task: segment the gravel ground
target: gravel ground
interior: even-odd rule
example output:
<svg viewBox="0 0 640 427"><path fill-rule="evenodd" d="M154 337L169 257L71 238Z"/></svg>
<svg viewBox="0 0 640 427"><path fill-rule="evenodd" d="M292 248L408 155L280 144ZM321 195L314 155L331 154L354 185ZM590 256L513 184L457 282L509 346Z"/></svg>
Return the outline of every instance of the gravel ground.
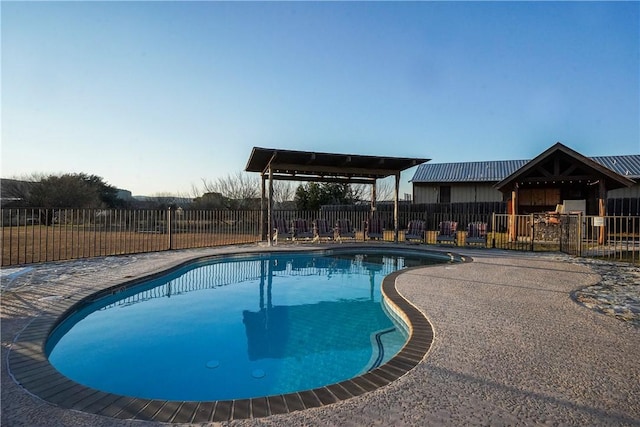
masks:
<svg viewBox="0 0 640 427"><path fill-rule="evenodd" d="M434 343L423 362L404 376L387 386L370 393L328 406L264 418L226 423L235 426L282 425L343 426L506 425L640 425L640 365L637 360L640 343L640 326L577 301L581 290L602 287L603 278L613 269L630 283L624 290L631 293L632 307L638 294L637 269L617 268L556 254L537 254L490 250L455 249L473 258L473 262L423 268L401 274L396 283L398 290L427 316L435 331ZM58 408L31 395L13 381L7 367L7 354L16 335L34 318L46 312L56 299L70 295L88 283L106 285L149 273L192 257L241 250L257 250L256 246L246 247L181 251L42 264L23 268L2 270L2 426L145 426L153 423L119 420ZM277 249L292 249L281 244Z"/></svg>

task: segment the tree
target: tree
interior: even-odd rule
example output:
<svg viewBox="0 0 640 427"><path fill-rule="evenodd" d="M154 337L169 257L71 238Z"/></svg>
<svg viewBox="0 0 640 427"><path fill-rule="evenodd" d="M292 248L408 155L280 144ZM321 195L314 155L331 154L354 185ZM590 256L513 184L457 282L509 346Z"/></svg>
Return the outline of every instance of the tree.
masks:
<svg viewBox="0 0 640 427"><path fill-rule="evenodd" d="M192 203L191 208L196 209L204 210L209 209L229 209L229 200L220 193L213 192L205 193L201 196L194 198Z"/></svg>
<svg viewBox="0 0 640 427"><path fill-rule="evenodd" d="M86 183L71 175L64 175L60 176L51 176L40 181L39 185L35 186L30 195L30 204L34 206L49 208L86 208L93 207L99 203L99 198L97 193Z"/></svg>
<svg viewBox="0 0 640 427"><path fill-rule="evenodd" d="M230 174L225 177L221 177L212 182L202 178L202 192L193 185L191 190L194 200L205 204L214 200L209 195L208 200L203 199L206 194L218 194L225 202L225 208L230 209L256 209L260 207L261 188L260 177L257 175L240 172L235 174ZM277 204L281 204L292 199L293 192L293 188L290 182L280 181L273 181L273 201ZM215 203L219 205L219 200Z"/></svg>
<svg viewBox="0 0 640 427"><path fill-rule="evenodd" d="M376 201L390 201L394 199L394 182L388 178L376 180ZM356 184L351 186L355 200L371 200L371 184Z"/></svg>
<svg viewBox="0 0 640 427"><path fill-rule="evenodd" d="M102 207L112 208L123 207L125 206L126 202L122 200L118 197L118 190L117 188L106 183L103 178L95 175L87 175L83 173L76 175L85 182L89 184L89 186L97 191L99 197L102 203Z"/></svg>
<svg viewBox="0 0 640 427"><path fill-rule="evenodd" d="M240 172L234 175L230 174L225 177L221 177L214 181L209 181L202 179L204 189L203 193L217 193L228 199L227 206L228 209L240 209L255 208L256 202L260 196L260 188L258 178L244 173Z"/></svg>
<svg viewBox="0 0 640 427"><path fill-rule="evenodd" d="M82 173L78 174L49 175L43 178L35 185L31 189L26 202L27 206L49 208L112 208L118 206L117 195L117 189L105 183L101 177Z"/></svg>
<svg viewBox="0 0 640 427"><path fill-rule="evenodd" d="M349 184L339 183L323 183L319 184L315 182L310 182L305 185L299 185L296 191L295 200L297 209L304 210L318 210L323 205L334 204L342 205L347 204L353 204L359 200L356 195L352 190Z"/></svg>
<svg viewBox="0 0 640 427"><path fill-rule="evenodd" d="M282 205L287 203L293 201L294 197L293 183L290 181L275 180L273 183L273 200L276 205Z"/></svg>

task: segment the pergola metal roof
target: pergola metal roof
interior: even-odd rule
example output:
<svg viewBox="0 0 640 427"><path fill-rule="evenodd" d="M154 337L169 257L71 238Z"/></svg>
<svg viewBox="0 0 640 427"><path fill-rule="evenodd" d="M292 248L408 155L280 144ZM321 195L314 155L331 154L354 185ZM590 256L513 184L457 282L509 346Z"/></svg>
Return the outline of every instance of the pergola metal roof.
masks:
<svg viewBox="0 0 640 427"><path fill-rule="evenodd" d="M345 154L288 150L254 147L245 169L248 172L257 172L264 175L268 173L270 168L274 179L302 181L318 181L356 183L373 183L377 179L394 176L407 169L429 161L431 159Z"/></svg>

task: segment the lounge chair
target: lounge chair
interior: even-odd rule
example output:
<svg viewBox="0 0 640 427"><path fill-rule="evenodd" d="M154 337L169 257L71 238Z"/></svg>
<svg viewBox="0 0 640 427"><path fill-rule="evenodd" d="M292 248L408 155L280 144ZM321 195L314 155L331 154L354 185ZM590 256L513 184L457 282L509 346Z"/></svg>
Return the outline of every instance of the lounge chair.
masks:
<svg viewBox="0 0 640 427"><path fill-rule="evenodd" d="M314 223L314 227L313 231L314 235L313 241L319 241L324 238L329 240L335 237L334 233L334 229L329 227L327 220L323 219L317 219Z"/></svg>
<svg viewBox="0 0 640 427"><path fill-rule="evenodd" d="M446 242L447 243L452 243L457 246L457 227L458 223L454 221L442 221L439 225L439 229L438 233L436 237L436 243Z"/></svg>
<svg viewBox="0 0 640 427"><path fill-rule="evenodd" d="M348 219L338 219L335 230L336 236L336 240L340 242L345 238L351 238L355 239L356 235L355 231L352 226Z"/></svg>
<svg viewBox="0 0 640 427"><path fill-rule="evenodd" d="M487 240L487 223L481 222L476 222L474 223L469 223L467 228L467 232L465 238L465 245L477 244L481 244L486 246Z"/></svg>
<svg viewBox="0 0 640 427"><path fill-rule="evenodd" d="M365 230L365 234L368 239L383 239L383 230L384 232L382 221L378 219L372 219L368 221L367 220Z"/></svg>
<svg viewBox="0 0 640 427"><path fill-rule="evenodd" d="M292 236L293 240L300 239L311 239L314 237L314 233L312 229L309 225L308 219L297 218L293 223Z"/></svg>
<svg viewBox="0 0 640 427"><path fill-rule="evenodd" d="M273 241L276 246L280 238L287 240L288 239L292 239L291 229L288 224L288 221L282 218L275 218L274 223Z"/></svg>
<svg viewBox="0 0 640 427"><path fill-rule="evenodd" d="M424 244L425 238L425 222L422 220L411 220L408 224L408 228L405 234L405 241L409 242L413 241L417 241Z"/></svg>

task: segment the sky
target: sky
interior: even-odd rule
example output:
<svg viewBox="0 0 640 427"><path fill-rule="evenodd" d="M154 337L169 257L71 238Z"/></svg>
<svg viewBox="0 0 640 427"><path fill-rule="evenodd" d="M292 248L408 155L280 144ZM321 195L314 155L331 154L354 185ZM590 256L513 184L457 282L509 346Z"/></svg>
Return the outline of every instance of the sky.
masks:
<svg viewBox="0 0 640 427"><path fill-rule="evenodd" d="M101 176L107 183L138 195L185 194L207 182L243 172L253 147L368 155L428 158L435 163L493 160L532 159L558 141L586 156L640 154L640 2L14 2L2 1L1 6L1 176L7 178L46 173L85 173ZM401 192L409 192L414 167L401 175Z"/></svg>

